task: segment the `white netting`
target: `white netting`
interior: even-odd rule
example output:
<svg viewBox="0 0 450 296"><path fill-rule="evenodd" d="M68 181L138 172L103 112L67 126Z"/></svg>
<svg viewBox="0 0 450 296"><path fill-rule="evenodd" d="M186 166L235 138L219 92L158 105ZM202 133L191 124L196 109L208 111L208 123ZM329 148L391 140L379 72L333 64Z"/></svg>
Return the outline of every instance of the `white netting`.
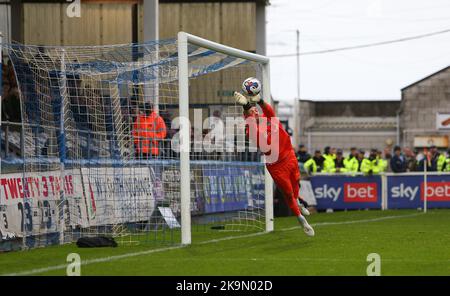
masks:
<svg viewBox="0 0 450 296"><path fill-rule="evenodd" d="M125 242L160 241L179 242L180 190L179 154L175 148L177 144L178 88L178 66L177 43L174 39L148 43L90 47L46 47L15 45L3 45L14 67L19 87L22 122L14 125L3 123L1 140L16 148L17 153L2 159L2 187L0 199L0 210L10 220L0 228L5 242L7 233L20 239L24 247L32 247L73 241L82 236L112 235ZM193 233L206 229L210 232L221 230L264 230L264 169L257 153L249 151L242 124L242 108L233 104L232 91L239 89L242 80L250 76L261 77L261 66L255 63L196 46L189 46L190 99L189 103L192 128L191 175L191 210L194 224ZM216 131L225 130L232 120L238 123L232 137Z"/></svg>

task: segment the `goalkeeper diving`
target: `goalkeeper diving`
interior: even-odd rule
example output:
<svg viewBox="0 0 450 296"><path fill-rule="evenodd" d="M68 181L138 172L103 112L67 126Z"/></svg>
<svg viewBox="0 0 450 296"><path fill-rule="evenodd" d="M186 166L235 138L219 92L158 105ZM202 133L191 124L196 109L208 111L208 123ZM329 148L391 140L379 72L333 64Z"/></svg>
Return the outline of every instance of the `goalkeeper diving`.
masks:
<svg viewBox="0 0 450 296"><path fill-rule="evenodd" d="M250 77L244 81L242 87L244 94L238 92L234 92L235 102L243 107L243 113L247 123L246 128L246 136L264 153L266 157L276 155L276 159L266 163L266 166L276 185L280 189L284 196L286 202L291 210L296 216L304 231L309 236L314 236L315 232L304 216L310 214L306 207L306 202L299 196L300 184L300 173L297 159L288 134L284 129L276 116L272 107L262 99L260 94L261 84L256 78ZM265 139L271 148L269 151L262 151L261 147L265 144L260 141ZM257 105L261 108L263 114L260 115Z"/></svg>

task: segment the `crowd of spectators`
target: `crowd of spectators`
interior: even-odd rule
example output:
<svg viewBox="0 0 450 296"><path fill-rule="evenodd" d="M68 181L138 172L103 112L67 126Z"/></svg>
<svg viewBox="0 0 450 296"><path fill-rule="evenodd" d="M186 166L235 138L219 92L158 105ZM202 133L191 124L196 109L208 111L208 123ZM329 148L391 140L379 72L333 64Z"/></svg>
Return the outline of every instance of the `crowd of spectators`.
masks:
<svg viewBox="0 0 450 296"><path fill-rule="evenodd" d="M368 175L377 174L387 172L401 173L427 170L429 172L450 172L450 150L439 152L436 146L432 146L422 151L417 149L413 150L396 146L392 150L388 149L382 151L375 149L371 149L367 154L364 150L353 147L348 154L344 155L343 150L332 147L325 147L323 152L319 150L314 151L313 155L309 154L305 146L300 144L297 154L297 158L299 162L306 171L311 174L318 173L361 173Z"/></svg>

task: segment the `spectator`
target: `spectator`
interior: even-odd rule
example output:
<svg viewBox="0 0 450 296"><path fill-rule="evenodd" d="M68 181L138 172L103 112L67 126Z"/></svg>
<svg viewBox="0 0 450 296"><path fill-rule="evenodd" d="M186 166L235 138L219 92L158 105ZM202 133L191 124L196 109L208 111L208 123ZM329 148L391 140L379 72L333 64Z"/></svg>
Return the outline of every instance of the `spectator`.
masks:
<svg viewBox="0 0 450 296"><path fill-rule="evenodd" d="M446 172L450 172L450 147L447 151L447 155L445 163L443 167L443 171Z"/></svg>
<svg viewBox="0 0 450 296"><path fill-rule="evenodd" d="M365 173L363 174L371 175L379 173L379 170L377 156L377 150L372 148L370 153L369 158L363 159L361 165L361 172Z"/></svg>
<svg viewBox="0 0 450 296"><path fill-rule="evenodd" d="M311 157L305 162L304 163L304 167L306 171L310 174L312 173L316 173L318 169L317 166L317 165L313 157ZM320 154L320 151L319 152Z"/></svg>
<svg viewBox="0 0 450 296"><path fill-rule="evenodd" d="M350 150L350 154L344 159L344 165L347 172L357 172L358 170L359 165L357 155L358 157L358 150L354 147L353 146Z"/></svg>
<svg viewBox="0 0 450 296"><path fill-rule="evenodd" d="M429 151L425 151L420 159L418 163L418 168L417 166L418 171L424 171L425 169L425 164L426 166L426 170L429 172L436 172L437 170L437 157L435 148L432 146Z"/></svg>
<svg viewBox="0 0 450 296"><path fill-rule="evenodd" d="M413 171L420 171L419 165L421 162L425 157L425 156L424 152L417 149L415 149L415 156L414 154L415 160L415 170ZM422 169L423 171L423 168Z"/></svg>
<svg viewBox="0 0 450 296"><path fill-rule="evenodd" d="M142 158L148 158L151 156L159 156L159 140L166 138L167 131L166 126L163 119L153 110L153 106L144 104L139 106L139 113L134 123L132 132L134 139L135 146L137 154Z"/></svg>
<svg viewBox="0 0 450 296"><path fill-rule="evenodd" d="M438 151L435 145L431 146L430 151L432 154L432 162L435 162L436 164L436 170L439 171L443 171L443 168L446 161L446 158L444 154L438 152Z"/></svg>
<svg viewBox="0 0 450 296"><path fill-rule="evenodd" d="M412 171L410 172L417 171L418 169L418 162L416 158L416 157L419 153L420 152L416 149L415 148L413 152L412 150L408 148L404 148L404 152L406 157L407 163L407 171Z"/></svg>
<svg viewBox="0 0 450 296"><path fill-rule="evenodd" d="M390 162L391 170L395 173L402 173L407 171L408 164L406 159L404 155L401 153L401 149L399 146L395 146L394 149L394 155L391 159Z"/></svg>
<svg viewBox="0 0 450 296"><path fill-rule="evenodd" d="M315 163L317 168L317 172L321 172L323 169L325 159L322 155L320 151L321 150L316 150L314 154L314 155L313 159Z"/></svg>
<svg viewBox="0 0 450 296"><path fill-rule="evenodd" d="M381 150L377 150L377 162L378 172L381 173L385 172L388 166L388 164L387 160L383 158L382 152Z"/></svg>
<svg viewBox="0 0 450 296"><path fill-rule="evenodd" d="M361 172L361 168L364 160L365 160L365 151L363 150L359 150L357 155L358 167L357 172Z"/></svg>
<svg viewBox="0 0 450 296"><path fill-rule="evenodd" d="M297 154L297 158L298 162L302 163L306 163L310 158L311 160L311 156L307 151L306 147L304 145L300 145Z"/></svg>
<svg viewBox="0 0 450 296"><path fill-rule="evenodd" d="M429 153L433 171L440 171L442 168L443 162L445 162L445 156L441 155L438 151L436 146L434 145L433 144L430 148Z"/></svg>
<svg viewBox="0 0 450 296"><path fill-rule="evenodd" d="M333 174L334 172L339 173L347 172L347 170L344 163L345 160L343 156L343 151L340 149L338 149L336 154L336 158L334 161L334 169L332 170Z"/></svg>
<svg viewBox="0 0 450 296"><path fill-rule="evenodd" d="M336 157L335 153L334 155L335 149L336 148L330 148L328 145L326 148L325 146L323 157L324 157L324 161L322 171L325 172L333 172L335 169L335 165L334 161Z"/></svg>
<svg viewBox="0 0 450 296"><path fill-rule="evenodd" d="M392 159L392 151L390 148L385 148L384 151L385 158L384 156L385 164L385 172L391 172L390 163L391 157Z"/></svg>

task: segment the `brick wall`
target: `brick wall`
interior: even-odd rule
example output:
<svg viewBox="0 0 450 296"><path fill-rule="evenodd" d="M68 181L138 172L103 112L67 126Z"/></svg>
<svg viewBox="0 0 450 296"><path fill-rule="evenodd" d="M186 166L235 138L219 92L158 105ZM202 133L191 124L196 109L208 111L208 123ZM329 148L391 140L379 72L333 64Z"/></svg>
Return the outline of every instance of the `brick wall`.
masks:
<svg viewBox="0 0 450 296"><path fill-rule="evenodd" d="M402 90L402 105L401 124L403 140L403 145L412 147L415 136L441 136L446 135L450 137L450 131L440 131L436 129L436 113L450 113L450 66L448 68Z"/></svg>

